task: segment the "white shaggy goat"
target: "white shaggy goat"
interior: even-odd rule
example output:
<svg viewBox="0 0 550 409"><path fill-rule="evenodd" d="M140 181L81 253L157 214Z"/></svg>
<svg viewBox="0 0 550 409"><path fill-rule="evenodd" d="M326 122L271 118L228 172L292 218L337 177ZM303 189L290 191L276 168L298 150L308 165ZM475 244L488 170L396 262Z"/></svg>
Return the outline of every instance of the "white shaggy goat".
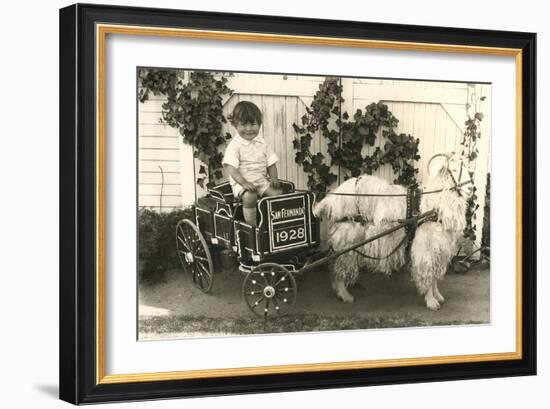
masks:
<svg viewBox="0 0 550 409"><path fill-rule="evenodd" d="M425 222L417 227L410 249L411 272L412 278L420 294L424 296L426 306L432 310L437 310L444 301L437 284L444 276L452 257L456 253L458 240L466 224L465 215L467 197L466 192L455 186L456 174L452 167L454 160L450 155L445 155L445 159L441 167L428 181L420 192L437 192L422 194L420 204L420 213L436 209L438 220ZM323 216L330 221L329 244L335 252L349 248L354 244L380 233L397 225L398 221L406 218L407 204L405 187L391 184L375 176L363 175L358 178L350 178L315 206L314 213L318 216ZM337 296L345 302L353 302L355 298L347 291L357 280L360 269L390 274L404 266L407 261L405 237L406 233L403 228L392 233L352 251L343 254L331 263L331 276L332 286ZM404 196L345 196L338 193L384 195L395 194ZM391 256L384 258L401 244L403 244ZM361 215L363 222L354 221ZM374 258L363 257L367 255Z"/></svg>

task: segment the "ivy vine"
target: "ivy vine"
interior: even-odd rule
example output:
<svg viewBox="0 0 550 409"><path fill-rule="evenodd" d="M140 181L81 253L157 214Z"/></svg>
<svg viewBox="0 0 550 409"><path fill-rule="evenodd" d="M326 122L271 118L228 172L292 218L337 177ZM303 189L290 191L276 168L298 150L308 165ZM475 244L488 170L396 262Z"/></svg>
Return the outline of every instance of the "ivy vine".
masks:
<svg viewBox="0 0 550 409"><path fill-rule="evenodd" d="M475 84L468 84L468 100L466 104L467 118L465 122L465 130L461 141L462 149L461 156L466 161L468 176L470 180L470 195L467 202L466 217L466 226L463 232L463 236L468 239L475 241L477 236L475 222L477 218L476 213L480 206L477 202L478 198L477 193L477 189L474 184L474 176L473 163L478 156L479 152L477 147L477 143L481 137L481 123L484 117L481 108L482 102L487 98L477 91Z"/></svg>
<svg viewBox="0 0 550 409"><path fill-rule="evenodd" d="M156 96L161 95L168 95L175 92L180 82L180 78L184 75L183 71L173 70L143 69L139 70L138 77L140 84L139 95L139 99L142 103L148 100L151 92Z"/></svg>
<svg viewBox="0 0 550 409"><path fill-rule="evenodd" d="M321 198L325 195L328 189L337 179L337 175L331 172L330 166L337 165L344 171L344 178L355 177L363 173L371 174L383 165L389 164L396 176L394 183L408 185L416 183L416 176L418 170L413 163L419 160L418 149L419 140L407 134L395 132L398 120L383 102L369 104L364 110L358 109L351 120L348 112L341 112L341 105L344 101L342 94L343 88L339 78L328 77L320 85L310 106L306 108L306 113L301 119L301 125L292 124L297 135L292 145L296 151L295 160L308 175L308 187ZM311 152L312 135L319 131L327 141L327 150L331 158L328 164L324 154ZM362 150L365 145L374 146L378 134L386 139L383 150L377 147L371 155L363 155Z"/></svg>
<svg viewBox="0 0 550 409"><path fill-rule="evenodd" d="M308 187L320 197L326 192L329 186L337 180L337 175L331 172L330 167L326 164L324 155L320 152L312 153L310 149L314 134L320 130L322 135L327 139L328 152L333 158L338 155L339 131L329 128L330 120L333 115L340 116L340 107L342 100L342 87L336 78L327 78L320 86L314 97L310 107L306 107L306 113L301 119L302 126L293 123L293 127L297 135L293 142L293 146L296 151L295 162L303 167L304 172L308 174ZM329 165L335 164L335 159Z"/></svg>
<svg viewBox="0 0 550 409"><path fill-rule="evenodd" d="M219 147L225 144L226 140L231 138L231 134L222 132L223 124L227 122L223 112L223 97L232 95L233 91L227 85L228 78L222 73L202 71L190 71L186 73L179 70L142 69L139 73L139 79L141 87L139 97L141 102L147 101L150 91L155 95L163 95L167 97L167 101L162 105L162 121L170 126L178 129L184 142L194 146L194 156L207 166L201 165L198 172L197 184L204 188L205 183L209 186L213 185L223 178L222 167L223 154L219 151ZM189 75L186 81L182 80L185 74Z"/></svg>

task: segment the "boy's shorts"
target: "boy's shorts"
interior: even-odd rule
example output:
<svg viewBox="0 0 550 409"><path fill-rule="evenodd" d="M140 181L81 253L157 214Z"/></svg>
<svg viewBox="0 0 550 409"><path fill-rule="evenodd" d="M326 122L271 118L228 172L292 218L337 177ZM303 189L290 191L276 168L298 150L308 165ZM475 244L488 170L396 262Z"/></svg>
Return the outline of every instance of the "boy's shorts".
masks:
<svg viewBox="0 0 550 409"><path fill-rule="evenodd" d="M257 189L257 193L259 197L262 197L266 191L270 186L271 185L269 180L267 179L262 179L264 180L257 181L253 183L256 187ZM242 196L246 190L239 184L238 185L237 183L232 186L234 197L240 199L242 198Z"/></svg>

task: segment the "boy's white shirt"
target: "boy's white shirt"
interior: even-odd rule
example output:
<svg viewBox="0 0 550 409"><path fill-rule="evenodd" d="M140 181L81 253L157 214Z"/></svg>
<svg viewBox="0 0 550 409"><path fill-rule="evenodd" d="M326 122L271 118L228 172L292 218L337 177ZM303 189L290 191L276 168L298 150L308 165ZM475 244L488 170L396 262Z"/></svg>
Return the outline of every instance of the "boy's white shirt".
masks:
<svg viewBox="0 0 550 409"><path fill-rule="evenodd" d="M236 134L227 146L222 163L230 165L238 169L244 179L254 184L263 182L267 180L267 168L272 165L278 162L279 158L262 136L258 135L253 140L247 140ZM230 175L229 177L230 183L233 188L238 190L240 186Z"/></svg>

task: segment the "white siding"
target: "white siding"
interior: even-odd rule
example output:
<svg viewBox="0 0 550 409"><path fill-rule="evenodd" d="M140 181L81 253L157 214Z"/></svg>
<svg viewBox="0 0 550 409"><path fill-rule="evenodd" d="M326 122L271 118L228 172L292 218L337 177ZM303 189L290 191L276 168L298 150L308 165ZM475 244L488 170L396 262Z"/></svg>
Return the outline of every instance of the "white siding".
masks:
<svg viewBox="0 0 550 409"><path fill-rule="evenodd" d="M177 130L158 121L162 118L162 105L164 98L150 95L150 100L139 104L138 129L138 157L139 187L138 191L139 197L139 207L149 207L157 210L168 211L181 207L181 178L180 171L179 134Z"/></svg>

